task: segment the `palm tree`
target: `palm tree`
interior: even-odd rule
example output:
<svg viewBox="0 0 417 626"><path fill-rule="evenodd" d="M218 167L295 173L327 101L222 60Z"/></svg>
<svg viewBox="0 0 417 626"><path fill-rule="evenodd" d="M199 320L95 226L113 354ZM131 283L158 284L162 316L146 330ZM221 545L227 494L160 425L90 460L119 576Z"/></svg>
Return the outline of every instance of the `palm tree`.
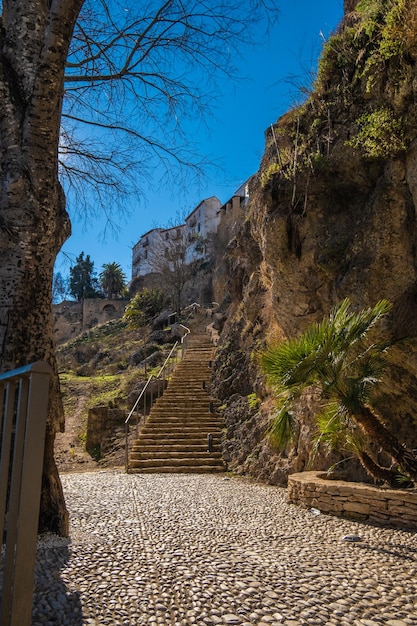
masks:
<svg viewBox="0 0 417 626"><path fill-rule="evenodd" d="M281 447L294 437L297 425L292 409L294 402L308 386L315 386L319 391L323 401L323 410L316 418L319 431L318 441L322 441L330 448L342 448L354 451L367 472L375 478L394 485L398 479L398 470L383 467L375 460L374 449L388 453L399 471L417 480L417 457L386 428L373 405L377 396L377 386L388 366L387 353L390 343L372 340L370 330L389 312L391 305L384 299L371 308L357 312L349 312L350 301L346 299L333 309L328 319L310 326L299 338L291 339L271 347L261 354L261 365L278 398L278 410L271 425L270 432L277 445Z"/></svg>
<svg viewBox="0 0 417 626"><path fill-rule="evenodd" d="M109 300L120 295L126 284L126 277L122 270L121 266L115 262L103 264L100 276L100 284L104 292L107 296Z"/></svg>

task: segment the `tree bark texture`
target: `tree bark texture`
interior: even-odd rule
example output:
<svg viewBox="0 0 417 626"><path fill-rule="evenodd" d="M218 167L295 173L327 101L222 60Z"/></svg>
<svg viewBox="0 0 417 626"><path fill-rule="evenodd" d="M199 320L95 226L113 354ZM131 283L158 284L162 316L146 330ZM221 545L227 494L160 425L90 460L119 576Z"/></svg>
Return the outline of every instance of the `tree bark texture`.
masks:
<svg viewBox="0 0 417 626"><path fill-rule="evenodd" d="M37 360L46 360L55 371L51 382L41 507L42 527L64 535L68 534L68 517L58 474L53 455L53 440L58 429L63 429L63 412L53 342L53 322L51 305L53 268L57 254L70 233L70 222L66 211L64 194L58 179L58 149L65 63L74 25L83 0L3 0L3 11L0 35L0 137L1 152L0 173L1 182L0 199L0 371L6 371Z"/></svg>
<svg viewBox="0 0 417 626"><path fill-rule="evenodd" d="M387 483L392 487L398 487L396 480L398 473L388 468L382 467L374 461L370 455L363 451L359 451L358 454L359 461L370 476L377 480Z"/></svg>
<svg viewBox="0 0 417 626"><path fill-rule="evenodd" d="M410 476L413 480L417 480L417 457L388 430L373 412L368 407L364 407L354 413L354 418L356 422L369 439L383 450L388 453L404 472Z"/></svg>

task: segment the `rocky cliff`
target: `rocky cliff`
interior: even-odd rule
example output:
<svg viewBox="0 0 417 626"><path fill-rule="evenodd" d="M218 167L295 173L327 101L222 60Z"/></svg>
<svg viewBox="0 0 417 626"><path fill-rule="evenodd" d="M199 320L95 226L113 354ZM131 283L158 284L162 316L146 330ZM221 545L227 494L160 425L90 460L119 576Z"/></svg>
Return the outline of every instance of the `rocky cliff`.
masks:
<svg viewBox="0 0 417 626"><path fill-rule="evenodd" d="M303 424L297 445L284 453L273 450L265 431L273 410L273 400L260 373L255 354L270 341L298 335L310 322L320 320L337 303L348 296L356 308L373 305L383 297L394 303L386 331L394 339L408 338L412 341L400 342L392 353L392 364L378 409L387 424L417 449L417 354L413 340L417 335L417 261L416 257L417 167L417 0L366 0L345 3L346 16L337 33L324 45L314 90L303 105L290 111L267 130L265 151L258 173L252 178L249 204L242 212L240 222L216 275L230 278L221 288L226 315L214 371L214 386L223 406L227 427L224 447L232 469L275 483L285 483L288 473L307 469L311 460L312 413L315 399L306 395L298 408ZM339 457L315 459L312 468L323 469ZM354 463L344 463L353 477L362 475Z"/></svg>

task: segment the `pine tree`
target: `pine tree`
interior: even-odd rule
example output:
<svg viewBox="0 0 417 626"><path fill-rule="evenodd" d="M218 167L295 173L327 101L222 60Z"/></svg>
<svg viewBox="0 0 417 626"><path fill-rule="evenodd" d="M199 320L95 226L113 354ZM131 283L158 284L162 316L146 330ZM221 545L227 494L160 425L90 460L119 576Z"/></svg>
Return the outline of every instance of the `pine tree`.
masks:
<svg viewBox="0 0 417 626"><path fill-rule="evenodd" d="M76 264L70 268L70 280L69 284L70 294L78 301L79 301L85 298L92 298L100 296L98 289L98 280L95 278L94 263L88 254L84 259L84 252L82 252L76 259Z"/></svg>

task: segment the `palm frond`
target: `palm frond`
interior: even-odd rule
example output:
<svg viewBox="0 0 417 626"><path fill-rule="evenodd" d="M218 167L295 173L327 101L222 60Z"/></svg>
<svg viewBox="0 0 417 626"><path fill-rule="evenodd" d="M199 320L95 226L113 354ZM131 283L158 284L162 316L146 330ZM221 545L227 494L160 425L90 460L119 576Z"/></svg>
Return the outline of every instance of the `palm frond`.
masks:
<svg viewBox="0 0 417 626"><path fill-rule="evenodd" d="M386 300L381 300L372 307L356 312L349 313L350 302L347 298L332 310L330 318L332 325L335 339L339 345L339 349L350 347L364 338L378 321L387 314L392 307L392 304Z"/></svg>
<svg viewBox="0 0 417 626"><path fill-rule="evenodd" d="M351 424L345 407L335 400L326 404L321 412L315 416L317 429L314 438L313 454L316 454L320 446L324 444L328 451L336 449L342 449L346 448L346 438Z"/></svg>
<svg viewBox="0 0 417 626"><path fill-rule="evenodd" d="M361 352L352 355L354 345L362 340L374 324L391 309L391 305L387 300L382 300L373 307L362 311L349 313L350 301L346 298L332 310L328 318L319 323L312 324L297 338L292 338L270 347L260 355L261 366L271 384L280 387L293 387L301 385L307 386L319 379L337 378L338 371L344 368L349 361L348 356L353 356L354 360L349 363L351 365L362 358ZM376 367L377 361L376 356L377 352L381 353L388 348L389 344L374 344L372 351ZM381 357L381 367L385 363Z"/></svg>
<svg viewBox="0 0 417 626"><path fill-rule="evenodd" d="M347 448L353 452L358 456L360 452L364 451L366 448L366 443L363 434L356 427L348 434L346 444L347 444Z"/></svg>
<svg viewBox="0 0 417 626"><path fill-rule="evenodd" d="M414 487L414 483L412 479L406 474L402 473L399 468L398 472L400 472L396 475L395 480L396 484L404 488L410 488Z"/></svg>
<svg viewBox="0 0 417 626"><path fill-rule="evenodd" d="M279 449L283 449L286 445L294 440L296 432L296 426L297 422L292 413L288 411L287 405L285 405L279 409L273 418L268 431L269 437L272 444Z"/></svg>
<svg viewBox="0 0 417 626"><path fill-rule="evenodd" d="M316 415L317 431L314 441L313 454L323 445L329 450L351 450L360 458L366 456L366 435L357 427L358 417L364 414L365 409L375 397L373 391L381 380L389 363L386 357L391 342L377 342L367 335L373 327L392 307L387 300L380 300L375 306L358 312L350 310L350 302L347 298L331 310L329 317L311 325L297 338L292 338L277 345L273 345L260 355L260 364L270 383L278 394L280 407L270 426L270 434L276 445L283 448L294 436L296 422L291 410L292 404L307 386L314 385L321 389L322 398L329 402L320 414Z"/></svg>
<svg viewBox="0 0 417 626"><path fill-rule="evenodd" d="M300 337L289 339L276 345L271 346L260 355L260 362L263 370L272 385L287 387L312 384L317 378L317 374L328 356L323 347L327 334L323 324L312 324Z"/></svg>

